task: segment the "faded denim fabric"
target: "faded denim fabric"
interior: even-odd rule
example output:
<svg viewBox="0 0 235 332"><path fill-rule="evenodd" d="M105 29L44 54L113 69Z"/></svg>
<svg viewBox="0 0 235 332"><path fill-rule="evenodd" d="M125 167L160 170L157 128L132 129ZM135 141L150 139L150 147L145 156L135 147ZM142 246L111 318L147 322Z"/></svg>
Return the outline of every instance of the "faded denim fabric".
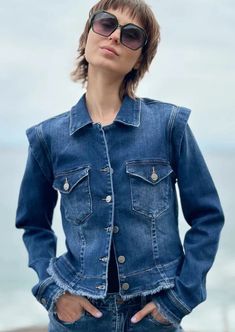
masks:
<svg viewBox="0 0 235 332"><path fill-rule="evenodd" d="M131 318L136 312L142 309L146 304L152 300L152 295L143 296L143 295L132 298L128 300L123 301L118 293L109 293L105 299L96 299L88 298L92 304L102 312L102 318L96 318L88 312L84 310L82 316L76 321L69 323L60 320L55 312L49 312L49 321L48 332L85 332L89 331L102 332L106 331L111 332L185 332L180 325L176 326L170 323L162 323L160 322L150 314L147 315L137 323L132 323Z"/></svg>
<svg viewBox="0 0 235 332"><path fill-rule="evenodd" d="M66 290L74 294L85 296L95 299L104 299L107 294L108 265L112 240L114 241L120 284L119 294L124 301L137 296L151 294L160 311L169 321L177 326L185 315L189 313L200 303L206 299L206 276L213 263L217 251L221 229L224 223L224 216L217 192L206 164L188 123L190 112L187 108L147 98L132 99L126 95L116 117L112 124L104 126L93 122L86 108L85 93L71 110L33 126L26 131L29 143L28 158L20 190L15 227L24 229L23 239L29 254L29 265L38 273L39 281L33 288L32 292L48 311L52 312L56 300ZM56 237L52 228L53 211L60 193L61 199L61 217L66 239L67 252L56 258ZM181 205L185 219L190 228L181 244L178 227L178 201L176 191L176 183L179 189Z"/></svg>

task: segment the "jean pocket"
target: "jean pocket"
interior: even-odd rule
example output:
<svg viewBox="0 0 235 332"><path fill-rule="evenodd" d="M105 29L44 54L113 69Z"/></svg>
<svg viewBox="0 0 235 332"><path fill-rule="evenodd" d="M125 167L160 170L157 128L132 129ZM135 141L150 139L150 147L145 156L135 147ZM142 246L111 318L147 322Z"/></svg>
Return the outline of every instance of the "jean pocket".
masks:
<svg viewBox="0 0 235 332"><path fill-rule="evenodd" d="M153 323L158 326L161 326L167 328L172 328L175 326L172 323L168 322L163 322L159 320L150 313L150 314L147 315L146 318L147 319Z"/></svg>
<svg viewBox="0 0 235 332"><path fill-rule="evenodd" d="M89 174L90 166L83 166L66 172L64 172L56 175L53 184L53 188L59 191L61 195L61 210L64 210L65 218L69 221L75 224L79 224L85 221L86 218L92 214L92 202L90 186L89 181Z"/></svg>
<svg viewBox="0 0 235 332"><path fill-rule="evenodd" d="M130 184L131 200L131 205L133 210L138 213L143 214L148 217L152 218L153 217L155 218L168 209L169 205L170 186L171 182L170 179L170 175L173 171L169 163L166 161L155 159L150 159L148 160L134 160L126 162L126 171L129 175Z"/></svg>
<svg viewBox="0 0 235 332"><path fill-rule="evenodd" d="M78 325L85 317L86 315L85 316L85 311L84 311L79 319L76 320L72 322L66 322L60 319L59 318L56 312L53 312L52 316L54 320L55 321L61 325L68 327L74 327Z"/></svg>

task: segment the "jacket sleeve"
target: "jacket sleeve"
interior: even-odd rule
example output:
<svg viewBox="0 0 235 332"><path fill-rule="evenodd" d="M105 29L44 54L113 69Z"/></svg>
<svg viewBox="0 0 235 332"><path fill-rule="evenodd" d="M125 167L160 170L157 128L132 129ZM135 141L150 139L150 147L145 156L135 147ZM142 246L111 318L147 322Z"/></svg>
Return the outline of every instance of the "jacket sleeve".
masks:
<svg viewBox="0 0 235 332"><path fill-rule="evenodd" d="M54 282L47 272L47 268L49 264L50 259L56 255L56 237L51 227L52 225L53 211L57 201L57 193L52 186L52 177L48 158L43 147L40 143L39 136L37 133L37 128L33 127L27 130L27 133L30 144L28 150L28 156L25 170L21 184L16 215L16 228L24 229L23 240L28 252L29 261L28 265L36 271L38 276L39 281L32 289L32 293L41 304L48 310L52 310L55 300L64 292Z"/></svg>
<svg viewBox="0 0 235 332"><path fill-rule="evenodd" d="M190 227L185 235L183 243L185 255L183 263L180 272L175 279L175 284L174 288L162 291L152 299L160 311L170 322L177 324L199 304L206 300L206 276L213 263L218 247L220 233L224 223L224 217L218 194L207 166L193 134L187 122L190 110L183 108L178 108L172 129L171 136L172 159L173 167L177 177L180 198L183 214L186 221Z"/></svg>

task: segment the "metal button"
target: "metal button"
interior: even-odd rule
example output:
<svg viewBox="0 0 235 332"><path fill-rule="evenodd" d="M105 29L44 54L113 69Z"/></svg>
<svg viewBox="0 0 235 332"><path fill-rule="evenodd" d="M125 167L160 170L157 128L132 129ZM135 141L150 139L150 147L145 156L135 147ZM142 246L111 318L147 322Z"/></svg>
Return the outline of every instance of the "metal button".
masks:
<svg viewBox="0 0 235 332"><path fill-rule="evenodd" d="M151 178L153 181L157 181L158 180L158 176L156 172L154 167L152 167L152 171Z"/></svg>
<svg viewBox="0 0 235 332"><path fill-rule="evenodd" d="M124 263L125 261L125 256L119 256L118 259L119 264L120 263Z"/></svg>
<svg viewBox="0 0 235 332"><path fill-rule="evenodd" d="M96 288L101 289L105 289L105 285L100 285L96 286Z"/></svg>
<svg viewBox="0 0 235 332"><path fill-rule="evenodd" d="M69 190L69 186L70 187L68 182L67 179L66 177L66 179L63 187L65 191Z"/></svg>
<svg viewBox="0 0 235 332"><path fill-rule="evenodd" d="M127 283L123 283L122 286L123 291L124 290L128 290L129 288L129 284Z"/></svg>
<svg viewBox="0 0 235 332"><path fill-rule="evenodd" d="M103 168L102 167L101 171L108 172L109 172L110 168L108 166Z"/></svg>
<svg viewBox="0 0 235 332"><path fill-rule="evenodd" d="M153 173L151 176L151 177L153 181L157 181L158 177L156 173Z"/></svg>
<svg viewBox="0 0 235 332"><path fill-rule="evenodd" d="M105 227L105 229L107 232L111 232L113 228L111 227L113 226L108 226L110 227Z"/></svg>
<svg viewBox="0 0 235 332"><path fill-rule="evenodd" d="M40 300L41 304L46 305L47 303L46 299L45 298L41 298L41 302Z"/></svg>
<svg viewBox="0 0 235 332"><path fill-rule="evenodd" d="M107 166L108 167L101 168L101 171L106 172L110 172L110 174L113 174L113 169L111 167Z"/></svg>
<svg viewBox="0 0 235 332"><path fill-rule="evenodd" d="M98 259L104 262L107 262L108 261L108 257L106 256L102 257Z"/></svg>
<svg viewBox="0 0 235 332"><path fill-rule="evenodd" d="M118 226L114 226L113 231L113 233L118 233L119 231L119 227Z"/></svg>
<svg viewBox="0 0 235 332"><path fill-rule="evenodd" d="M110 196L109 194L108 197L107 195L105 199L107 203L111 202L112 198L111 194Z"/></svg>

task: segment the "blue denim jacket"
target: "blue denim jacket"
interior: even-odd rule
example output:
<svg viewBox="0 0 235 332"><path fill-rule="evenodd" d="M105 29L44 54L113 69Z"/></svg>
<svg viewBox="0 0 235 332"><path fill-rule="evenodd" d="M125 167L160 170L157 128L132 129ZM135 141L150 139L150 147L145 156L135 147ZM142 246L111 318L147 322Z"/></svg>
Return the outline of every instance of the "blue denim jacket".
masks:
<svg viewBox="0 0 235 332"><path fill-rule="evenodd" d="M24 229L23 239L29 254L29 266L37 272L39 281L33 288L32 292L48 311L52 310L56 300L65 291L97 299L105 297L107 290L108 264L110 256L111 241L114 240L120 286L119 293L124 300L140 295L153 294L154 302L169 321L176 324L195 307L206 299L206 276L214 260L218 246L220 232L224 222L224 216L216 189L200 150L187 122L190 114L190 109L147 98L132 99L126 95L115 119L112 124L104 126L93 122L86 108L85 93L71 110L37 124L26 130L29 142L28 159L21 186L16 219L16 227ZM66 238L66 253L56 258L56 237L52 228L53 211L57 201L59 192L61 197L60 204L62 223ZM178 203L176 189L176 182L179 189L180 200L185 220L190 226L182 245L178 228Z"/></svg>

